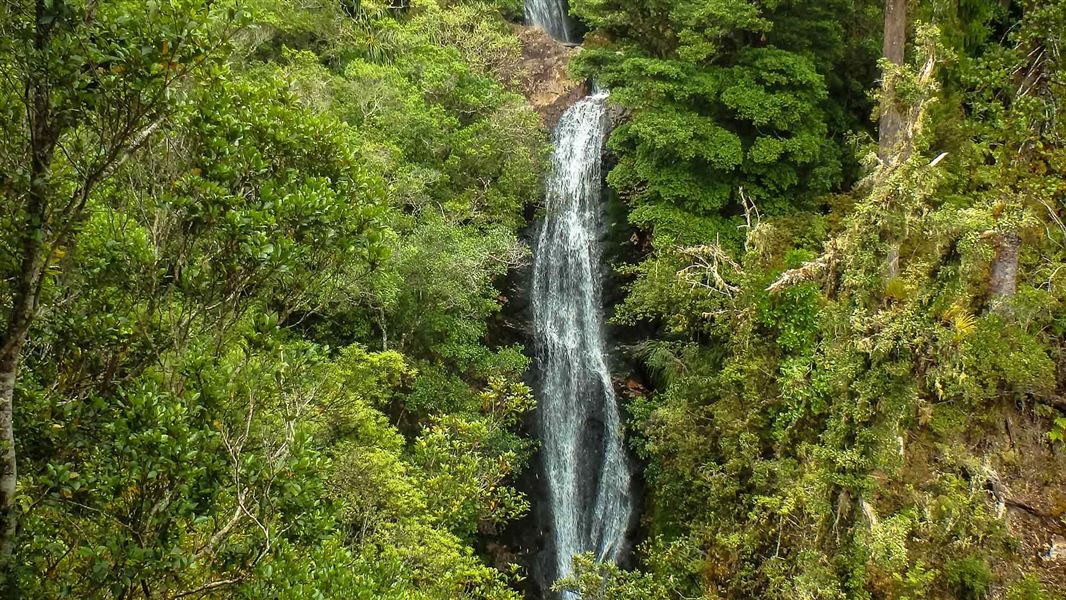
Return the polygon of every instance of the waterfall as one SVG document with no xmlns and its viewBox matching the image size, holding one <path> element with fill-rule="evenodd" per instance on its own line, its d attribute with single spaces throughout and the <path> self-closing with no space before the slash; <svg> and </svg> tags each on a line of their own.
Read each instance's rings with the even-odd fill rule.
<svg viewBox="0 0 1066 600">
<path fill-rule="evenodd" d="M 599 561 L 617 561 L 624 550 L 626 531 L 633 508 L 629 467 L 625 453 L 620 413 L 606 359 L 601 302 L 600 253 L 597 240 L 600 229 L 601 154 L 607 127 L 606 92 L 597 92 L 574 105 L 562 116 L 555 131 L 551 170 L 546 183 L 546 215 L 536 239 L 532 296 L 539 397 L 538 408 L 542 458 L 548 488 L 551 561 L 557 578 L 570 573 L 572 555 L 591 551 Z"/>
<path fill-rule="evenodd" d="M 565 42 L 572 42 L 573 28 L 573 23 L 569 16 L 566 0 L 525 0 L 525 14 L 527 22 L 543 29 L 555 39 Z"/>
</svg>

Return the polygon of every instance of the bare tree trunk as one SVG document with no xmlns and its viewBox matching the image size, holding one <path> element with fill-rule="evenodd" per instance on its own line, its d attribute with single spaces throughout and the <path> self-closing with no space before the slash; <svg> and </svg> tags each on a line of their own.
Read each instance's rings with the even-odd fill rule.
<svg viewBox="0 0 1066 600">
<path fill-rule="evenodd" d="M 991 271 L 989 283 L 989 289 L 994 301 L 1001 299 L 1010 299 L 1015 295 L 1017 287 L 1018 263 L 1021 244 L 1021 238 L 1017 233 L 1010 232 L 997 235 L 996 242 L 995 255 L 991 265 Z"/>
<path fill-rule="evenodd" d="M 899 65 L 903 64 L 905 59 L 906 25 L 906 0 L 886 0 L 885 5 L 883 55 L 885 59 L 894 64 Z M 890 103 L 880 115 L 879 126 L 879 154 L 882 160 L 886 162 L 899 140 L 902 124 L 902 117 L 894 103 Z"/>
<path fill-rule="evenodd" d="M 905 59 L 906 25 L 906 0 L 885 0 L 883 57 L 895 65 L 902 65 Z M 903 118 L 895 102 L 890 102 L 884 107 L 879 120 L 879 156 L 883 164 L 888 164 L 894 151 L 899 143 L 903 126 Z M 885 232 L 882 237 L 887 240 L 887 254 L 882 271 L 883 278 L 886 282 L 898 276 L 899 268 L 900 243 L 895 232 Z"/>
</svg>

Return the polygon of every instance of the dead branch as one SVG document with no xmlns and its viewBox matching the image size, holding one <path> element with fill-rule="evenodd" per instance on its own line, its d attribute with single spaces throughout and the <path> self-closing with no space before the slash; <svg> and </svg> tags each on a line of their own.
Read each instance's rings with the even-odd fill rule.
<svg viewBox="0 0 1066 600">
<path fill-rule="evenodd" d="M 679 254 L 688 258 L 694 262 L 678 272 L 678 278 L 689 284 L 691 289 L 700 288 L 730 296 L 739 291 L 738 287 L 729 283 L 721 274 L 722 267 L 727 267 L 740 275 L 744 271 L 717 242 L 712 244 L 688 247 L 678 250 Z"/>
<path fill-rule="evenodd" d="M 170 597 L 173 600 L 204 593 L 224 587 L 236 584 L 242 581 L 240 578 L 230 578 L 232 579 L 219 580 L 207 583 L 197 588 L 176 594 Z"/>
<path fill-rule="evenodd" d="M 836 238 L 828 242 L 824 252 L 817 258 L 807 262 L 798 268 L 787 270 L 765 290 L 771 293 L 777 293 L 788 287 L 812 280 L 821 274 L 829 270 L 829 266 L 835 261 L 838 250 L 838 242 Z"/>
</svg>

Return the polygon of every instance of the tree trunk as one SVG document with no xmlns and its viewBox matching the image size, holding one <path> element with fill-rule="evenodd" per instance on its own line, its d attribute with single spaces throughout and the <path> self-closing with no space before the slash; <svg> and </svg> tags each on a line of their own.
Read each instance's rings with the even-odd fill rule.
<svg viewBox="0 0 1066 600">
<path fill-rule="evenodd" d="M 886 0 L 885 5 L 883 55 L 889 62 L 898 65 L 903 65 L 905 57 L 906 27 L 906 0 Z M 898 143 L 902 126 L 902 117 L 894 102 L 890 102 L 884 109 L 879 119 L 879 155 L 883 161 L 887 161 L 893 150 Z"/>
<path fill-rule="evenodd" d="M 14 393 L 20 356 L 36 311 L 40 280 L 43 273 L 43 264 L 40 221 L 43 204 L 34 200 L 37 195 L 31 192 L 31 212 L 27 220 L 29 226 L 24 233 L 22 263 L 14 293 L 13 304 L 3 336 L 0 340 L 0 565 L 7 566 L 12 556 L 17 517 L 14 504 L 17 478 L 17 463 L 14 430 Z"/>
<path fill-rule="evenodd" d="M 12 198 L 15 206 L 25 201 L 21 232 L 21 259 L 12 295 L 12 308 L 0 341 L 0 568 L 9 576 L 14 546 L 17 518 L 14 503 L 17 479 L 17 461 L 14 431 L 14 394 L 20 356 L 31 325 L 36 315 L 41 283 L 47 257 L 45 257 L 50 171 L 60 130 L 52 121 L 49 91 L 44 82 L 38 78 L 27 85 L 30 170 L 29 189 L 23 200 Z M 39 51 L 46 47 L 49 30 L 40 25 L 35 36 L 35 46 Z M 36 3 L 38 22 L 42 22 L 47 10 L 42 1 Z"/>
<path fill-rule="evenodd" d="M 17 355 L 10 354 L 0 358 L 0 447 L 2 451 L 0 455 L 0 563 L 5 562 L 12 556 L 16 519 L 14 508 L 14 499 L 16 490 L 17 468 L 13 422 L 13 396 L 17 371 Z"/>
<path fill-rule="evenodd" d="M 906 25 L 906 0 L 886 0 L 884 12 L 883 55 L 885 59 L 896 65 L 902 65 L 905 59 Z M 879 141 L 878 154 L 882 164 L 887 165 L 893 160 L 893 155 L 899 143 L 903 127 L 903 118 L 894 99 L 894 89 L 885 89 L 886 96 L 890 101 L 883 107 L 879 122 Z M 882 269 L 883 279 L 886 283 L 899 275 L 900 240 L 896 231 L 884 231 L 881 236 L 888 246 Z"/>
<path fill-rule="evenodd" d="M 883 272 L 884 278 L 886 282 L 898 276 L 899 272 L 900 244 L 898 241 L 891 241 L 888 246 Z"/>
<path fill-rule="evenodd" d="M 991 267 L 989 286 L 993 301 L 1001 299 L 1010 299 L 1015 295 L 1017 287 L 1018 263 L 1021 244 L 1021 238 L 1016 232 L 1000 233 L 996 238 L 995 254 Z"/>
</svg>

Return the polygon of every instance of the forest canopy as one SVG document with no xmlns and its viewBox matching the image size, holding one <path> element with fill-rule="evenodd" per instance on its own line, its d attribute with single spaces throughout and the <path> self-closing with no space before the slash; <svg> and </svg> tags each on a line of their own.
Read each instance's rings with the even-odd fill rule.
<svg viewBox="0 0 1066 600">
<path fill-rule="evenodd" d="M 486 330 L 501 308 L 495 282 L 527 254 L 516 238 L 525 205 L 537 196 L 545 138 L 539 119 L 504 78 L 519 49 L 497 6 L 423 3 L 407 12 L 370 2 L 55 1 L 5 3 L 2 11 L 0 189 L 0 302 L 7 326 L 3 340 L 5 378 L 18 360 L 14 407 L 18 488 L 4 488 L 6 589 L 27 598 L 174 598 L 183 597 L 314 598 L 513 598 L 505 574 L 489 567 L 472 551 L 479 524 L 504 522 L 525 511 L 528 502 L 512 486 L 512 474 L 529 460 L 530 442 L 515 435 L 517 418 L 532 406 L 520 347 L 485 342 Z"/>
<path fill-rule="evenodd" d="M 621 567 L 578 555 L 573 574 L 556 585 L 585 599 L 963 599 L 1052 600 L 1066 596 L 1066 123 L 1066 0 L 572 0 L 568 6 L 584 42 L 537 56 L 520 2 L 500 0 L 5 0 L 0 18 L 0 596 L 16 598 L 518 599 L 540 593 L 530 582 L 536 543 L 522 537 L 533 509 L 537 446 L 529 424 L 537 405 L 521 295 L 531 260 L 530 229 L 542 215 L 552 124 L 527 80 L 569 59 L 569 81 L 609 88 L 613 126 L 604 152 L 607 277 L 614 369 L 643 498 L 632 557 Z M 552 97 L 552 111 L 580 97 Z"/>
</svg>

